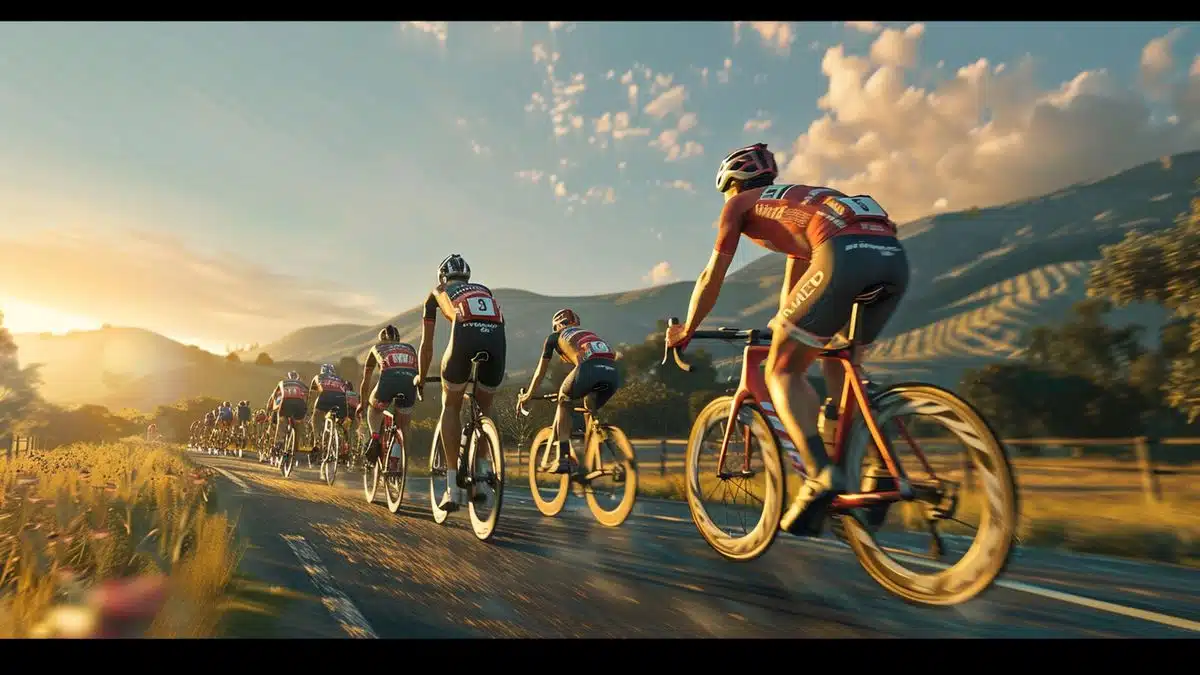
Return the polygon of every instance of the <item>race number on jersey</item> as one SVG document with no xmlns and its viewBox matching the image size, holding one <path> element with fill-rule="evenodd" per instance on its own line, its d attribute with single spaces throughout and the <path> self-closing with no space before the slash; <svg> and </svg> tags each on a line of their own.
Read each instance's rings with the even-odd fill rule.
<svg viewBox="0 0 1200 675">
<path fill-rule="evenodd" d="M 302 385 L 296 384 L 287 384 L 282 387 L 282 394 L 284 399 L 301 399 L 306 398 L 307 391 Z"/>
<path fill-rule="evenodd" d="M 872 197 L 864 195 L 849 197 L 840 197 L 834 198 L 838 202 L 848 208 L 856 216 L 862 218 L 888 218 L 888 214 Z"/>
<path fill-rule="evenodd" d="M 323 379 L 319 381 L 323 392 L 342 392 L 346 391 L 346 387 L 343 381 L 336 379 Z"/>
<path fill-rule="evenodd" d="M 416 356 L 412 349 L 405 347 L 395 347 L 382 350 L 381 356 L 382 368 L 385 370 L 398 369 L 412 369 L 416 367 Z"/>
<path fill-rule="evenodd" d="M 493 321 L 498 321 L 500 316 L 498 305 L 493 297 L 482 292 L 477 291 L 465 295 L 455 300 L 458 312 L 464 321 L 476 320 Z"/>
</svg>

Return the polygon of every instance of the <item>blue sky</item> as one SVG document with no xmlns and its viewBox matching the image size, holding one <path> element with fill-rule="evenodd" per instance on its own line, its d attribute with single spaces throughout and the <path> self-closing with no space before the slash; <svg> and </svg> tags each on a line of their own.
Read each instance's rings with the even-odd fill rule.
<svg viewBox="0 0 1200 675">
<path fill-rule="evenodd" d="M 818 150 L 810 125 L 832 111 L 817 104 L 828 93 L 849 122 L 836 122 L 824 137 L 861 140 L 875 122 L 886 147 L 889 119 L 881 102 L 859 107 L 822 68 L 848 67 L 844 55 L 858 55 L 867 69 L 890 68 L 858 98 L 887 88 L 898 106 L 906 86 L 951 95 L 958 70 L 986 58 L 992 96 L 1011 95 L 1014 119 L 1031 119 L 1032 98 L 1049 96 L 1081 74 L 1105 70 L 1102 96 L 1125 105 L 1131 92 L 1143 105 L 1156 142 L 1172 147 L 1195 138 L 1179 130 L 1195 120 L 1185 95 L 1154 95 L 1146 78 L 1157 72 L 1161 86 L 1185 87 L 1200 44 L 1196 27 L 1154 23 L 1089 24 L 931 23 L 904 32 L 907 24 L 850 27 L 841 23 L 449 23 L 448 24 L 3 24 L 0 30 L 0 249 L 21 252 L 29 268 L 0 277 L 0 298 L 85 319 L 137 325 L 199 341 L 265 342 L 304 324 L 375 320 L 410 308 L 429 291 L 437 262 L 452 251 L 465 255 L 481 283 L 558 295 L 616 292 L 668 279 L 693 279 L 708 259 L 721 198 L 711 187 L 716 163 L 727 150 L 761 139 L 781 154 L 790 178 L 866 185 L 897 216 L 913 217 L 1045 192 L 1057 178 L 1091 178 L 1157 156 L 1155 146 L 1113 151 L 1115 166 L 1095 166 L 1084 139 L 1024 160 L 997 158 L 995 170 L 1032 176 L 1024 183 L 980 179 L 972 186 L 937 185 L 935 152 L 953 156 L 967 140 L 914 138 L 913 144 L 938 149 L 908 157 L 907 179 L 929 194 L 907 188 L 860 141 L 851 162 L 843 150 Z M 1156 38 L 1170 47 L 1166 65 L 1145 56 Z M 943 125 L 942 136 L 986 121 L 998 108 L 960 125 Z M 744 243 L 738 265 L 763 253 Z M 61 253 L 61 241 L 73 242 L 75 257 Z M 895 146 L 879 155 L 898 163 Z"/>
</svg>

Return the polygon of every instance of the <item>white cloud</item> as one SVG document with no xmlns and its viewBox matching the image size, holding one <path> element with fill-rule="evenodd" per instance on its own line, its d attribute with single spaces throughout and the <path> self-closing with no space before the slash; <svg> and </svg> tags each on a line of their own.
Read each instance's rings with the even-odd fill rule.
<svg viewBox="0 0 1200 675">
<path fill-rule="evenodd" d="M 656 181 L 657 184 L 665 188 L 676 189 L 691 193 L 696 193 L 693 184 L 688 181 L 680 179 L 676 179 L 672 181 Z"/>
<path fill-rule="evenodd" d="M 880 65 L 908 68 L 915 64 L 918 44 L 924 33 L 925 27 L 920 22 L 908 26 L 903 31 L 891 28 L 883 30 L 870 47 L 870 56 L 873 62 Z"/>
<path fill-rule="evenodd" d="M 630 116 L 628 112 L 623 111 L 613 114 L 613 129 L 612 134 L 613 138 L 619 140 L 627 137 L 644 136 L 648 136 L 651 131 L 647 128 L 640 128 L 631 126 Z"/>
<path fill-rule="evenodd" d="M 826 112 L 792 143 L 782 179 L 799 183 L 828 185 L 853 194 L 866 193 L 876 197 L 899 223 L 927 214 L 939 199 L 954 209 L 993 205 L 1099 177 L 1162 156 L 1200 147 L 1200 75 L 1174 90 L 1165 105 L 1178 119 L 1177 125 L 1155 124 L 1144 97 L 1130 86 L 1122 86 L 1106 71 L 1085 71 L 1050 91 L 1038 88 L 1030 58 L 998 72 L 982 58 L 927 89 L 908 83 L 908 64 L 915 63 L 922 29 L 910 27 L 904 31 L 884 30 L 870 48 L 871 60 L 846 53 L 842 44 L 826 50 L 821 66 L 829 85 L 817 105 Z"/>
<path fill-rule="evenodd" d="M 672 129 L 662 131 L 655 140 L 650 141 L 649 145 L 663 151 L 666 155 L 666 161 L 671 162 L 703 154 L 703 146 L 697 142 L 689 140 L 680 144 L 679 131 Z"/>
<path fill-rule="evenodd" d="M 611 69 L 606 73 L 605 78 L 606 80 L 610 80 L 614 79 L 615 75 L 615 70 Z"/>
<path fill-rule="evenodd" d="M 698 117 L 696 113 L 690 112 L 681 115 L 677 124 L 677 130 L 682 133 L 694 128 L 698 122 Z"/>
<path fill-rule="evenodd" d="M 654 76 L 650 91 L 651 95 L 654 95 L 666 90 L 670 87 L 673 81 L 673 74 L 659 73 Z"/>
<path fill-rule="evenodd" d="M 768 119 L 759 118 L 757 119 L 752 119 L 747 121 L 744 126 L 744 131 L 765 131 L 771 128 L 772 124 L 772 120 Z"/>
<path fill-rule="evenodd" d="M 1140 74 L 1143 85 L 1153 97 L 1160 98 L 1166 95 L 1164 80 L 1169 76 L 1175 65 L 1172 49 L 1175 41 L 1182 35 L 1184 28 L 1178 27 L 1171 30 L 1163 36 L 1152 39 L 1144 46 L 1141 56 L 1140 65 Z"/>
<path fill-rule="evenodd" d="M 662 93 L 644 107 L 643 112 L 652 117 L 660 119 L 671 113 L 681 113 L 684 101 L 688 98 L 685 85 L 677 85 Z"/>
<path fill-rule="evenodd" d="M 627 165 L 626 161 L 622 161 L 618 163 L 617 167 L 619 171 L 624 171 Z"/>
<path fill-rule="evenodd" d="M 626 85 L 633 83 L 634 76 L 632 70 L 629 70 L 624 73 L 619 80 L 621 84 Z"/>
<path fill-rule="evenodd" d="M 790 47 L 797 37 L 791 24 L 787 22 L 761 21 L 751 21 L 747 22 L 733 21 L 734 33 L 734 45 L 740 41 L 740 31 L 743 24 L 747 25 L 758 34 L 764 46 L 774 52 L 785 55 L 790 52 Z"/>
<path fill-rule="evenodd" d="M 449 22 L 410 21 L 400 25 L 400 30 L 405 31 L 414 30 L 431 35 L 439 42 L 440 46 L 444 47 L 447 43 Z"/>
<path fill-rule="evenodd" d="M 647 275 L 643 276 L 643 281 L 647 282 L 651 285 L 659 285 L 670 282 L 675 277 L 670 263 L 666 261 L 661 261 L 652 268 Z"/>
<path fill-rule="evenodd" d="M 845 23 L 846 27 L 863 33 L 872 34 L 878 33 L 882 30 L 882 26 L 878 22 L 872 21 L 846 21 Z"/>
<path fill-rule="evenodd" d="M 638 93 L 639 89 L 637 84 L 629 84 L 627 92 L 629 104 L 631 108 L 636 110 L 638 103 Z"/>
<path fill-rule="evenodd" d="M 473 153 L 477 155 L 486 155 L 490 154 L 490 148 L 487 147 L 480 144 L 474 140 L 471 140 L 470 142 Z"/>
<path fill-rule="evenodd" d="M 732 62 L 731 58 L 726 58 L 724 60 L 722 69 L 716 72 L 716 76 L 718 83 L 725 84 L 729 82 L 732 68 Z"/>
</svg>

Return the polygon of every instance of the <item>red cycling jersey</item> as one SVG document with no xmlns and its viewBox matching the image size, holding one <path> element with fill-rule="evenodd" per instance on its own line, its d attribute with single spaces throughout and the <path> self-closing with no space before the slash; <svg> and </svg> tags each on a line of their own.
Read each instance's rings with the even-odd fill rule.
<svg viewBox="0 0 1200 675">
<path fill-rule="evenodd" d="M 868 196 L 848 196 L 832 188 L 783 184 L 745 190 L 727 201 L 718 224 L 718 234 L 714 248 L 719 253 L 732 255 L 736 250 L 740 237 L 744 235 L 763 248 L 785 254 L 789 257 L 809 261 L 813 251 L 828 239 L 845 235 L 863 235 L 896 236 L 897 227 L 875 200 Z"/>
</svg>

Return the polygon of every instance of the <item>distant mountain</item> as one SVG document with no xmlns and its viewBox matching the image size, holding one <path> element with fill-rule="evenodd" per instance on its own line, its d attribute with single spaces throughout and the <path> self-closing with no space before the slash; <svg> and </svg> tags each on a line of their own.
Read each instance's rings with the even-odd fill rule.
<svg viewBox="0 0 1200 675">
<path fill-rule="evenodd" d="M 902 237 L 913 268 L 909 294 L 869 357 L 872 370 L 894 377 L 923 377 L 952 387 L 964 369 L 1019 355 L 1018 336 L 1028 326 L 1060 322 L 1071 304 L 1083 298 L 1091 263 L 1100 258 L 1099 247 L 1119 241 L 1129 229 L 1153 230 L 1171 226 L 1200 191 L 1200 150 L 1152 162 L 1092 182 L 1000 206 L 932 216 L 902 226 Z M 525 374 L 536 360 L 537 340 L 548 331 L 548 320 L 555 309 L 569 305 L 611 342 L 637 343 L 653 330 L 657 319 L 685 313 L 694 282 L 688 281 L 621 293 L 594 296 L 550 297 L 514 289 L 495 289 L 508 325 L 510 374 Z M 729 276 L 708 325 L 764 326 L 776 309 L 785 260 L 778 254 L 766 254 Z M 365 352 L 382 325 L 367 327 L 301 329 L 262 349 L 278 357 L 325 361 Z M 1115 313 L 1115 320 L 1138 322 L 1155 329 L 1165 316 L 1157 307 L 1134 307 Z M 390 319 L 408 340 L 420 340 L 419 310 L 414 308 Z M 444 348 L 447 330 L 438 325 L 437 353 Z M 738 357 L 724 349 L 725 367 L 732 367 Z M 319 329 L 322 340 L 304 339 Z"/>
<path fill-rule="evenodd" d="M 902 236 L 913 268 L 909 294 L 868 358 L 871 371 L 893 378 L 918 377 L 949 386 L 956 385 L 964 369 L 1019 356 L 1018 336 L 1028 326 L 1061 322 L 1071 304 L 1083 298 L 1089 269 L 1102 246 L 1119 241 L 1129 229 L 1153 230 L 1170 226 L 1200 192 L 1200 151 L 1142 165 L 1096 181 L 1005 205 L 927 217 L 902 226 Z M 68 403 L 92 402 L 143 408 L 192 396 L 263 397 L 289 362 L 303 363 L 302 372 L 309 373 L 313 364 L 346 356 L 363 357 L 382 325 L 337 324 L 302 328 L 240 357 L 249 362 L 262 350 L 278 361 L 275 366 L 231 365 L 218 357 L 141 329 L 115 328 L 56 336 L 16 335 L 21 363 L 43 363 L 44 393 L 50 400 Z M 570 305 L 586 323 L 613 343 L 639 343 L 655 329 L 656 321 L 686 312 L 693 285 L 690 281 L 605 295 L 557 297 L 513 289 L 495 289 L 507 322 L 509 377 L 527 377 L 554 309 Z M 776 310 L 783 269 L 783 257 L 769 253 L 729 275 L 708 325 L 764 326 Z M 1118 312 L 1114 320 L 1136 322 L 1155 329 L 1165 316 L 1157 307 L 1136 307 Z M 420 310 L 416 307 L 389 319 L 409 342 L 420 341 Z M 704 344 L 729 370 L 737 365 L 737 350 Z M 436 345 L 438 359 L 449 337 L 446 323 L 438 321 Z"/>
</svg>

